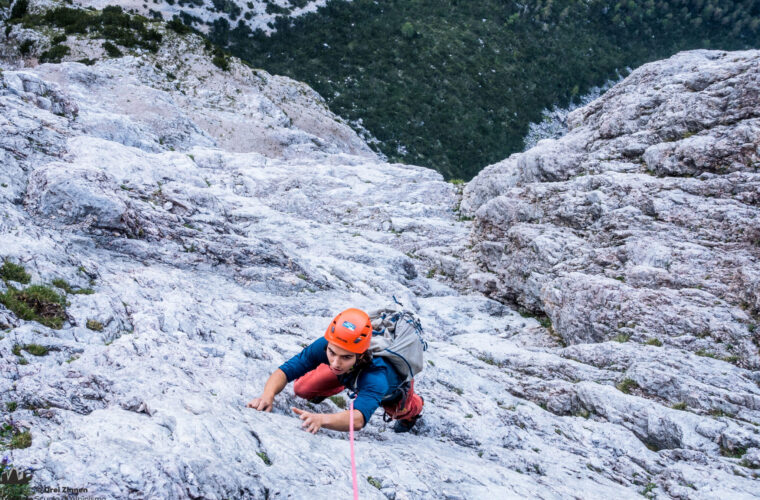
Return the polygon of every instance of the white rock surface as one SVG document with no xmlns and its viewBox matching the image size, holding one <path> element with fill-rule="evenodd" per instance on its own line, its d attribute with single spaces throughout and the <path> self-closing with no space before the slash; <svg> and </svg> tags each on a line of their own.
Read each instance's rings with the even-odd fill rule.
<svg viewBox="0 0 760 500">
<path fill-rule="evenodd" d="M 667 498 L 753 498 L 757 495 L 756 449 L 760 447 L 758 373 L 719 360 L 697 356 L 666 337 L 664 347 L 597 341 L 594 328 L 578 329 L 580 343 L 564 348 L 536 321 L 478 293 L 460 291 L 449 285 L 473 269 L 464 259 L 470 224 L 456 219 L 457 190 L 430 169 L 381 162 L 303 86 L 239 67 L 230 75 L 196 63 L 169 83 L 149 55 L 100 62 L 90 67 L 71 62 L 16 71 L 4 66 L 0 81 L 0 257 L 23 264 L 36 285 L 63 278 L 75 289 L 92 287 L 94 294 L 68 294 L 67 320 L 60 330 L 21 320 L 0 307 L 0 395 L 4 419 L 32 430 L 32 447 L 7 452 L 14 463 L 35 468 L 34 485 L 86 487 L 89 495 L 110 498 L 338 498 L 352 495 L 347 436 L 328 430 L 313 436 L 301 430 L 289 407 L 310 407 L 288 388 L 277 399 L 272 414 L 245 409 L 273 369 L 319 335 L 335 313 L 349 306 L 373 308 L 394 296 L 419 312 L 430 344 L 429 365 L 415 383 L 426 402 L 424 417 L 411 434 L 395 435 L 377 413 L 356 439 L 361 498 L 640 498 L 640 493 Z M 550 258 L 561 264 L 567 251 L 592 245 L 581 237 L 558 241 L 549 234 L 532 246 L 537 265 Z M 640 261 L 652 267 L 674 253 L 666 246 L 642 252 Z M 21 351 L 28 364 L 12 353 L 14 346 L 35 343 L 50 349 L 44 357 Z M 164 68 L 184 55 L 182 41 L 158 54 Z M 555 301 L 569 311 L 575 302 L 569 291 L 559 289 Z M 727 344 L 739 327 L 729 321 L 720 331 Z M 726 299 L 713 310 L 739 315 Z M 316 407 L 318 412 L 338 411 L 329 399 Z M 709 321 L 712 308 L 693 321 Z M 18 402 L 18 410 L 7 412 L 7 402 Z M 745 450 L 747 461 L 730 456 Z M 725 286 L 727 295 L 745 293 Z M 686 411 L 669 408 L 683 401 Z"/>
<path fill-rule="evenodd" d="M 560 139 L 540 141 L 536 147 L 484 169 L 465 189 L 462 211 L 475 217 L 474 255 L 482 271 L 492 274 L 490 279 L 477 278 L 472 284 L 493 296 L 549 316 L 555 330 L 567 344 L 598 342 L 624 335 L 639 343 L 655 337 L 666 344 L 738 362 L 740 366 L 759 369 L 760 277 L 760 171 L 760 53 L 754 51 L 733 53 L 693 51 L 641 67 L 599 99 L 569 115 L 570 132 Z"/>
</svg>

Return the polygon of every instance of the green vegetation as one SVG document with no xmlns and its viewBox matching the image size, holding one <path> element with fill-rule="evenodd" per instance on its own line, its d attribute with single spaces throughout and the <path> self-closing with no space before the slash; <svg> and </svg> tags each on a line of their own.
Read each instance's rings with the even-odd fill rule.
<svg viewBox="0 0 760 500">
<path fill-rule="evenodd" d="M 630 334 L 620 333 L 613 338 L 613 340 L 617 342 L 622 343 L 628 342 L 630 338 Z"/>
<path fill-rule="evenodd" d="M 31 498 L 32 492 L 29 484 L 0 484 L 0 498 L 7 500 L 18 500 Z M 14 468 L 14 464 L 10 462 L 6 463 L 4 462 L 0 462 L 0 474 L 3 474 L 7 470 L 11 470 Z"/>
<path fill-rule="evenodd" d="M 92 319 L 88 319 L 86 323 L 86 327 L 91 330 L 100 332 L 101 331 L 102 331 L 104 327 L 102 323 L 96 320 Z"/>
<path fill-rule="evenodd" d="M 539 0 L 528 2 L 493 0 L 351 0 L 332 0 L 315 12 L 291 20 L 279 15 L 271 25 L 278 31 L 271 37 L 240 24 L 232 26 L 225 20 L 216 20 L 210 28 L 210 39 L 258 67 L 308 83 L 326 99 L 332 111 L 353 122 L 361 118 L 364 127 L 380 141 L 377 147 L 392 160 L 433 167 L 449 178 L 471 179 L 484 165 L 494 163 L 523 148 L 523 139 L 529 123 L 541 120 L 541 111 L 555 104 L 563 106 L 627 68 L 669 56 L 681 50 L 698 48 L 741 49 L 759 46 L 760 4 L 753 0 L 640 0 Z M 286 14 L 270 2 L 268 12 Z"/>
<path fill-rule="evenodd" d="M 18 403 L 14 401 L 12 401 L 6 403 L 6 407 L 7 411 L 11 413 L 15 411 L 17 409 L 18 405 Z"/>
<path fill-rule="evenodd" d="M 57 63 L 61 62 L 62 58 L 70 53 L 70 48 L 65 45 L 53 45 L 51 48 L 41 54 L 39 60 L 44 63 L 47 62 L 53 63 Z"/>
<path fill-rule="evenodd" d="M 23 290 L 19 290 L 12 286 L 8 286 L 8 290 L 0 296 L 0 302 L 20 318 L 29 321 L 36 321 L 46 326 L 60 330 L 66 317 L 65 309 L 66 303 L 64 299 L 51 288 L 40 285 L 33 285 Z"/>
<path fill-rule="evenodd" d="M 340 408 L 343 409 L 347 408 L 346 407 L 346 403 L 345 399 L 341 396 L 334 395 L 336 396 L 331 396 L 328 398 Z"/>
<path fill-rule="evenodd" d="M 646 341 L 647 346 L 648 345 L 653 345 L 651 346 L 661 347 L 663 344 L 659 339 L 655 338 L 651 338 Z"/>
<path fill-rule="evenodd" d="M 267 466 L 271 466 L 273 464 L 272 463 L 266 452 L 262 451 L 261 452 L 257 452 L 257 454 Z"/>
<path fill-rule="evenodd" d="M 67 35 L 74 34 L 88 35 L 103 38 L 121 46 L 129 48 L 142 48 L 156 53 L 163 36 L 156 30 L 148 27 L 149 20 L 139 15 L 131 15 L 123 11 L 120 6 L 107 6 L 101 11 L 93 11 L 64 7 L 60 7 L 49 10 L 41 14 L 29 14 L 25 11 L 20 15 L 12 17 L 8 22 L 15 23 L 20 23 L 26 28 L 33 28 L 43 26 L 61 28 Z M 64 45 L 57 45 L 56 40 L 61 41 L 65 40 L 58 37 L 53 39 L 54 45 L 45 54 L 48 61 L 55 62 L 67 54 L 69 49 Z"/>
<path fill-rule="evenodd" d="M 23 266 L 15 264 L 9 261 L 5 260 L 0 268 L 0 278 L 6 281 L 15 281 L 24 284 L 28 284 L 31 279 L 30 275 L 25 270 Z"/>
<path fill-rule="evenodd" d="M 103 48 L 108 56 L 113 58 L 117 58 L 123 56 L 122 51 L 115 45 L 109 41 L 103 42 Z"/>
<path fill-rule="evenodd" d="M 32 40 L 24 40 L 19 46 L 19 51 L 21 55 L 29 55 L 31 51 L 31 49 L 34 45 L 34 41 Z"/>
<path fill-rule="evenodd" d="M 35 356 L 44 356 L 48 354 L 49 350 L 47 347 L 37 344 L 27 344 L 22 348 L 29 353 Z"/>
<path fill-rule="evenodd" d="M 81 288 L 75 289 L 66 281 L 62 279 L 58 278 L 52 281 L 51 283 L 58 288 L 63 289 L 66 293 L 71 294 L 80 294 L 89 295 L 94 293 L 94 290 L 87 288 Z"/>
<path fill-rule="evenodd" d="M 192 32 L 192 28 L 183 23 L 181 19 L 177 16 L 175 16 L 167 23 L 167 27 L 172 30 L 181 35 L 183 35 Z"/>
<path fill-rule="evenodd" d="M 687 406 L 685 402 L 679 402 L 674 404 L 670 407 L 673 409 L 680 410 L 682 410 L 682 411 L 687 409 Z"/>
<path fill-rule="evenodd" d="M 28 0 L 17 0 L 13 5 L 11 11 L 10 19 L 17 19 L 25 16 L 28 10 Z"/>
<path fill-rule="evenodd" d="M 747 453 L 747 448 L 743 447 L 739 447 L 727 448 L 721 446 L 720 451 L 721 455 L 726 456 L 724 457 L 734 458 L 738 459 L 743 457 Z"/>
<path fill-rule="evenodd" d="M 0 450 L 5 449 L 23 449 L 31 446 L 32 440 L 31 433 L 27 430 L 22 430 L 15 426 L 16 424 L 10 425 L 14 422 L 9 423 L 4 423 L 0 428 Z"/>
<path fill-rule="evenodd" d="M 629 378 L 625 378 L 615 386 L 617 389 L 626 394 L 630 394 L 633 389 L 639 388 L 639 385 L 633 380 Z"/>
<path fill-rule="evenodd" d="M 645 487 L 641 492 L 641 496 L 642 495 L 650 499 L 653 495 L 652 491 L 657 487 L 657 485 L 653 483 L 648 483 Z"/>
<path fill-rule="evenodd" d="M 10 449 L 22 449 L 30 447 L 32 443 L 32 438 L 31 434 L 28 430 L 26 431 L 18 432 L 13 435 L 10 442 Z"/>
<path fill-rule="evenodd" d="M 367 481 L 373 486 L 378 489 L 382 489 L 382 485 L 381 483 L 378 479 L 371 477 L 373 476 L 367 476 Z"/>
</svg>

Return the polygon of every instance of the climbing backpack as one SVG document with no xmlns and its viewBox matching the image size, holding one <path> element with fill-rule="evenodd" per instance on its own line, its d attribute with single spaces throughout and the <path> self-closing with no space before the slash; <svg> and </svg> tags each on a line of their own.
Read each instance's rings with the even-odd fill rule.
<svg viewBox="0 0 760 500">
<path fill-rule="evenodd" d="M 393 393 L 383 399 L 383 403 L 401 399 L 403 407 L 410 389 L 413 377 L 424 369 L 423 355 L 428 346 L 423 337 L 423 330 L 419 320 L 411 311 L 404 309 L 394 296 L 394 303 L 369 313 L 370 318 L 373 329 L 371 342 L 368 351 L 375 357 L 382 357 L 400 374 L 403 380 Z"/>
</svg>

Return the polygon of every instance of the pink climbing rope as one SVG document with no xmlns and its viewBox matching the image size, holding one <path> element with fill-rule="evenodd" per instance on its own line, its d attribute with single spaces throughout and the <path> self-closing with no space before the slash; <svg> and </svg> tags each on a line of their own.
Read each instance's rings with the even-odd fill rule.
<svg viewBox="0 0 760 500">
<path fill-rule="evenodd" d="M 353 494 L 354 500 L 358 500 L 358 490 L 357 477 L 355 457 L 354 450 L 354 414 L 353 399 L 349 398 L 349 404 L 350 408 L 349 415 L 350 422 L 349 424 L 350 446 L 351 464 L 352 470 L 352 474 Z"/>
</svg>

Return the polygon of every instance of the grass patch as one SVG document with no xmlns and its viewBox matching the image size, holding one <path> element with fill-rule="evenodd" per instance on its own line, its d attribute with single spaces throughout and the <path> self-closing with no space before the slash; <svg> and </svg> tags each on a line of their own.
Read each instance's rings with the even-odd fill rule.
<svg viewBox="0 0 760 500">
<path fill-rule="evenodd" d="M 11 413 L 15 411 L 17 409 L 18 405 L 18 403 L 14 401 L 12 401 L 6 403 L 6 407 L 7 411 Z"/>
<path fill-rule="evenodd" d="M 672 405 L 671 406 L 672 409 L 685 411 L 687 408 L 687 406 L 685 402 L 679 402 Z"/>
<path fill-rule="evenodd" d="M 652 492 L 657 486 L 656 484 L 652 483 L 648 483 L 642 491 L 640 492 L 642 496 L 649 498 L 652 496 Z"/>
<path fill-rule="evenodd" d="M 340 408 L 343 409 L 347 408 L 346 407 L 346 402 L 344 398 L 342 396 L 334 395 L 335 396 L 331 396 L 328 398 Z"/>
<path fill-rule="evenodd" d="M 661 347 L 663 344 L 659 339 L 655 338 L 650 338 L 644 343 L 647 345 L 655 346 L 657 347 Z"/>
<path fill-rule="evenodd" d="M 725 457 L 739 459 L 743 457 L 747 453 L 747 448 L 745 447 L 726 448 L 721 445 L 720 451 L 721 455 Z"/>
<path fill-rule="evenodd" d="M 626 394 L 630 394 L 633 389 L 639 388 L 639 385 L 633 380 L 629 378 L 625 378 L 615 386 L 617 389 Z"/>
<path fill-rule="evenodd" d="M 0 278 L 7 281 L 14 281 L 23 284 L 28 284 L 32 277 L 26 272 L 24 267 L 6 260 L 5 260 L 0 268 Z"/>
<path fill-rule="evenodd" d="M 483 362 L 490 365 L 497 365 L 497 362 L 490 356 L 481 354 L 477 356 L 477 360 L 478 359 Z"/>
<path fill-rule="evenodd" d="M 94 290 L 87 288 L 79 288 L 75 289 L 66 281 L 60 278 L 52 280 L 52 284 L 58 288 L 63 289 L 66 293 L 71 294 L 80 294 L 89 295 L 94 293 Z"/>
<path fill-rule="evenodd" d="M 24 346 L 24 350 L 31 354 L 35 356 L 44 356 L 48 354 L 50 350 L 46 347 L 38 344 L 27 344 Z"/>
<path fill-rule="evenodd" d="M 102 323 L 96 320 L 92 319 L 88 319 L 86 325 L 87 328 L 94 331 L 99 331 L 97 332 L 103 331 L 104 327 Z"/>
<path fill-rule="evenodd" d="M 545 328 L 547 329 L 551 329 L 552 328 L 552 324 L 551 319 L 547 316 L 542 316 L 536 318 L 540 325 Z"/>
<path fill-rule="evenodd" d="M 716 354 L 708 351 L 704 349 L 699 349 L 694 353 L 698 356 L 705 357 L 709 357 L 715 359 L 717 358 Z"/>
<path fill-rule="evenodd" d="M 724 417 L 728 417 L 730 418 L 734 417 L 734 414 L 729 412 L 725 412 L 724 410 L 718 408 L 714 408 L 709 411 L 709 415 L 716 418 Z"/>
<path fill-rule="evenodd" d="M 7 292 L 0 294 L 0 302 L 20 318 L 27 321 L 35 321 L 54 329 L 60 329 L 66 319 L 65 300 L 51 288 L 39 285 L 33 285 L 23 290 L 19 290 L 9 285 Z"/>
<path fill-rule="evenodd" d="M 613 338 L 613 340 L 620 343 L 624 343 L 629 341 L 630 339 L 630 334 L 620 333 Z"/>
<path fill-rule="evenodd" d="M 20 432 L 14 434 L 10 441 L 10 449 L 24 449 L 30 447 L 32 443 L 32 434 L 27 430 Z"/>
<path fill-rule="evenodd" d="M 381 482 L 377 479 L 372 477 L 373 476 L 368 476 L 367 478 L 367 482 L 377 489 L 381 489 L 383 487 L 382 486 Z"/>
<path fill-rule="evenodd" d="M 265 451 L 261 451 L 256 453 L 267 466 L 271 466 L 272 464 L 271 460 L 270 459 Z"/>
</svg>

